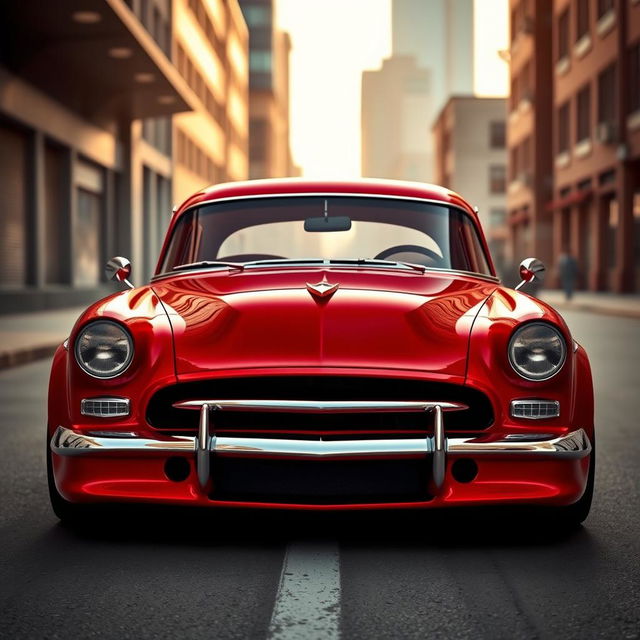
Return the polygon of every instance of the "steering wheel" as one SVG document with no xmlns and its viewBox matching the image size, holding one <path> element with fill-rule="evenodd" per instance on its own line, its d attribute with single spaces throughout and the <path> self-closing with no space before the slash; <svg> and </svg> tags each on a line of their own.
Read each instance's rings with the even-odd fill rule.
<svg viewBox="0 0 640 640">
<path fill-rule="evenodd" d="M 427 248 L 417 245 L 408 244 L 406 245 L 398 245 L 390 247 L 382 251 L 375 256 L 374 259 L 384 260 L 395 254 L 402 253 L 409 253 L 409 252 L 421 254 L 428 258 L 431 264 L 436 265 L 443 262 L 443 258 L 435 252 Z"/>
</svg>

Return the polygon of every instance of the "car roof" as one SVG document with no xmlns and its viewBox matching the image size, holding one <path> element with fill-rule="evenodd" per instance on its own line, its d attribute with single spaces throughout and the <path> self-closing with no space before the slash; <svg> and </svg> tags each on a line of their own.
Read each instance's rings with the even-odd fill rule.
<svg viewBox="0 0 640 640">
<path fill-rule="evenodd" d="M 230 198 L 253 197 L 262 195 L 319 194 L 347 194 L 389 196 L 424 199 L 457 206 L 468 212 L 477 223 L 477 216 L 472 206 L 458 194 L 444 187 L 425 183 L 378 179 L 336 180 L 315 180 L 304 178 L 280 178 L 276 179 L 255 180 L 223 183 L 207 187 L 188 198 L 177 210 L 178 215 L 188 208 L 198 204 L 215 200 Z"/>
</svg>

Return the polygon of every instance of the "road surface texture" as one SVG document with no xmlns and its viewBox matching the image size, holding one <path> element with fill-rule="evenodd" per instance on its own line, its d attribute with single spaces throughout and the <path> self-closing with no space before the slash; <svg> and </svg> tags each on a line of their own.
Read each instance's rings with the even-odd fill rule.
<svg viewBox="0 0 640 640">
<path fill-rule="evenodd" d="M 514 516 L 490 513 L 420 518 L 409 514 L 359 515 L 204 514 L 128 512 L 116 514 L 108 522 L 78 530 L 59 526 L 48 505 L 44 451 L 45 398 L 49 364 L 43 361 L 0 372 L 0 485 L 2 498 L 0 518 L 0 638 L 376 638 L 639 638 L 640 630 L 640 320 L 566 312 L 575 337 L 587 347 L 595 374 L 598 438 L 596 493 L 592 513 L 582 529 L 558 534 L 552 526 L 523 524 Z"/>
</svg>

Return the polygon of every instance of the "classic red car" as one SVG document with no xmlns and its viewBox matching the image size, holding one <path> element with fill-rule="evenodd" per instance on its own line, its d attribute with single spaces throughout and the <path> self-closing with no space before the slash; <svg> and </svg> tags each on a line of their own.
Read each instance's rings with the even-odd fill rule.
<svg viewBox="0 0 640 640">
<path fill-rule="evenodd" d="M 587 356 L 556 311 L 538 299 L 499 284 L 475 210 L 461 196 L 441 187 L 379 180 L 343 182 L 290 179 L 224 184 L 199 191 L 174 212 L 152 282 L 114 294 L 88 307 L 54 357 L 50 382 L 47 447 L 51 501 L 59 518 L 74 518 L 89 503 L 132 502 L 220 507 L 310 509 L 406 509 L 507 504 L 537 505 L 566 522 L 580 522 L 588 515 L 594 486 L 594 436 L 592 380 Z M 118 257 L 107 265 L 112 277 L 129 285 L 130 264 Z M 521 263 L 522 284 L 534 279 L 545 267 L 531 258 Z"/>
</svg>

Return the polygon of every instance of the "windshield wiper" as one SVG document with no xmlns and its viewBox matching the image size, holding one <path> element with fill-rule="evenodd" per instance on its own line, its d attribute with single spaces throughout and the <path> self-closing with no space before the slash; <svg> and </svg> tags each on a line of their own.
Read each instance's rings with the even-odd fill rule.
<svg viewBox="0 0 640 640">
<path fill-rule="evenodd" d="M 351 264 L 367 266 L 373 266 L 380 265 L 378 266 L 400 265 L 423 273 L 427 270 L 425 266 L 404 262 L 374 259 L 367 259 L 361 258 L 359 259 L 332 259 L 328 262 L 331 264 Z"/>
<path fill-rule="evenodd" d="M 173 271 L 177 271 L 219 266 L 222 267 L 227 267 L 231 269 L 237 269 L 240 271 L 244 271 L 244 265 L 238 263 L 221 261 L 208 261 L 201 261 L 179 265 L 172 268 Z"/>
<path fill-rule="evenodd" d="M 245 265 L 255 266 L 287 264 L 321 264 L 325 263 L 325 259 L 310 259 L 282 258 L 280 259 L 273 259 L 257 260 L 245 263 Z"/>
</svg>

